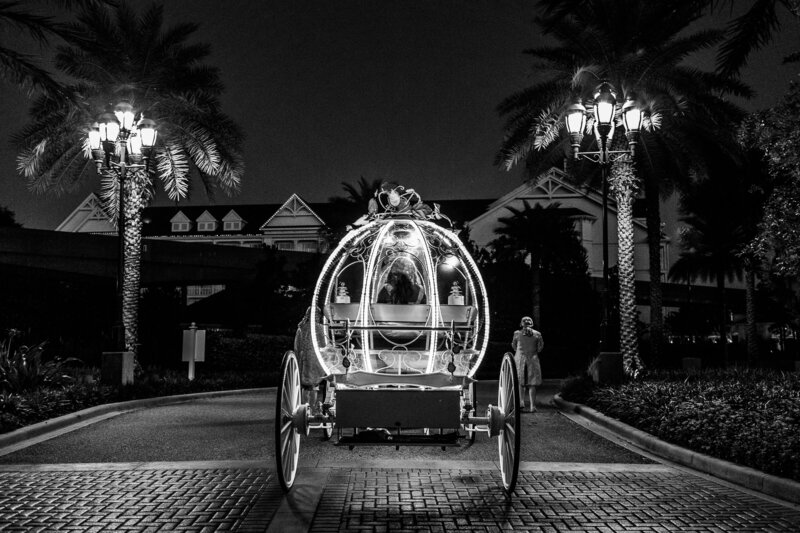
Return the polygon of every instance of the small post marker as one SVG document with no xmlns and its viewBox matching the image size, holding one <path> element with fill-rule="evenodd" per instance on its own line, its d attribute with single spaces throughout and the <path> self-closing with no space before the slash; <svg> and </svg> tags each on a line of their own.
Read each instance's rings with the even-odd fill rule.
<svg viewBox="0 0 800 533">
<path fill-rule="evenodd" d="M 195 362 L 203 362 L 205 359 L 205 343 L 206 331 L 198 329 L 196 323 L 192 322 L 188 330 L 183 330 L 183 341 L 182 360 L 188 362 L 188 378 L 191 382 L 195 377 Z"/>
</svg>

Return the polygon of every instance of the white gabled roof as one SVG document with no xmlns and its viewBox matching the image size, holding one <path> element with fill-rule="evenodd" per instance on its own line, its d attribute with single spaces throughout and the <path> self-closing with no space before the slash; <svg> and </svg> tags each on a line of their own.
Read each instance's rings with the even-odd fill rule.
<svg viewBox="0 0 800 533">
<path fill-rule="evenodd" d="M 170 222 L 174 223 L 179 222 L 191 222 L 191 221 L 182 211 L 178 211 L 170 220 Z"/>
<path fill-rule="evenodd" d="M 69 232 L 109 232 L 116 231 L 116 226 L 106 211 L 102 201 L 95 193 L 90 193 L 64 220 L 55 230 Z"/>
<path fill-rule="evenodd" d="M 196 221 L 199 222 L 217 222 L 217 219 L 210 214 L 208 210 L 205 210 L 201 215 L 197 217 Z"/>
<path fill-rule="evenodd" d="M 489 217 L 496 218 L 497 211 L 505 208 L 505 206 L 516 200 L 538 200 L 557 201 L 564 198 L 584 198 L 602 207 L 602 194 L 594 189 L 587 187 L 582 189 L 565 181 L 568 175 L 557 167 L 553 167 L 534 179 L 528 180 L 491 204 L 483 214 L 470 221 L 470 225 L 474 225 Z M 613 195 L 609 195 L 608 210 L 612 213 L 617 214 L 616 204 Z M 634 219 L 634 224 L 643 227 L 647 227 L 642 221 Z"/>
<path fill-rule="evenodd" d="M 276 219 L 284 217 L 298 218 L 301 217 L 310 217 L 316 220 L 320 226 L 324 225 L 323 220 L 294 192 L 287 200 L 259 229 L 262 231 L 266 230 Z"/>
<path fill-rule="evenodd" d="M 244 222 L 244 219 L 234 210 L 232 209 L 221 219 L 225 222 L 236 221 L 240 221 Z"/>
</svg>

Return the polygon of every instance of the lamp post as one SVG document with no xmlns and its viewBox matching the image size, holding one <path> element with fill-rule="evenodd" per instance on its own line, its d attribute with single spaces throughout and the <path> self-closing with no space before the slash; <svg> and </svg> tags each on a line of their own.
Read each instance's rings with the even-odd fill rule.
<svg viewBox="0 0 800 533">
<path fill-rule="evenodd" d="M 634 156 L 642 121 L 642 113 L 637 105 L 633 94 L 628 95 L 620 113 L 628 142 L 628 150 L 609 150 L 616 127 L 615 116 L 617 112 L 617 96 L 615 88 L 609 83 L 604 81 L 597 86 L 594 92 L 592 112 L 588 112 L 579 100 L 566 110 L 565 121 L 575 160 L 582 158 L 599 164 L 601 168 L 602 186 L 602 232 L 603 274 L 601 340 L 601 351 L 608 349 L 608 326 L 609 306 L 608 297 L 609 275 L 608 225 L 608 175 L 610 164 L 626 155 Z M 597 142 L 598 151 L 581 151 L 580 146 L 586 127 L 587 115 L 593 118 L 593 134 Z"/>
<path fill-rule="evenodd" d="M 136 122 L 137 114 L 129 103 L 121 102 L 116 107 L 113 115 L 109 113 L 102 114 L 89 131 L 88 140 L 97 169 L 98 175 L 117 180 L 119 198 L 117 227 L 119 244 L 116 287 L 119 309 L 114 335 L 117 348 L 122 352 L 126 351 L 125 331 L 123 319 L 123 309 L 124 301 L 123 288 L 125 276 L 124 262 L 125 252 L 125 188 L 127 173 L 147 171 L 151 151 L 155 144 L 157 134 L 154 121 L 144 118 L 138 113 L 140 119 Z"/>
</svg>

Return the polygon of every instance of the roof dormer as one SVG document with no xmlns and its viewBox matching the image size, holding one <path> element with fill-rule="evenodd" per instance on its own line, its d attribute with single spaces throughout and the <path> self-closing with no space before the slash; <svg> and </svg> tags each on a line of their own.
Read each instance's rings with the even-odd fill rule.
<svg viewBox="0 0 800 533">
<path fill-rule="evenodd" d="M 231 209 L 222 219 L 223 223 L 223 231 L 241 231 L 245 221 L 238 214 L 235 210 Z"/>
<path fill-rule="evenodd" d="M 181 211 L 177 211 L 179 212 L 170 219 L 172 232 L 187 232 L 190 230 L 191 222 L 189 218 Z"/>
<path fill-rule="evenodd" d="M 197 224 L 197 230 L 201 232 L 212 232 L 217 230 L 218 224 L 217 219 L 212 216 L 206 209 L 196 220 Z"/>
</svg>

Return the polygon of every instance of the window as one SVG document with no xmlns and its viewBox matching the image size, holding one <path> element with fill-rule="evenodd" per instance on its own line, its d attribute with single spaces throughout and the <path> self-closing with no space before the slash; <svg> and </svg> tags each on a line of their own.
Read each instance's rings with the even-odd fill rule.
<svg viewBox="0 0 800 533">
<path fill-rule="evenodd" d="M 198 222 L 198 231 L 214 231 L 216 228 L 216 222 L 211 221 L 207 221 L 205 222 Z"/>
<path fill-rule="evenodd" d="M 240 220 L 235 220 L 231 221 L 225 221 L 224 224 L 224 230 L 227 231 L 240 231 L 241 229 L 241 224 L 242 224 Z"/>
<path fill-rule="evenodd" d="M 189 223 L 187 222 L 172 222 L 172 232 L 188 232 L 189 230 Z"/>
<path fill-rule="evenodd" d="M 305 252 L 317 252 L 318 248 L 317 241 L 313 240 L 304 240 L 298 242 L 297 250 Z"/>
<path fill-rule="evenodd" d="M 292 241 L 276 241 L 274 245 L 277 249 L 282 250 L 294 250 L 294 242 Z"/>
</svg>

